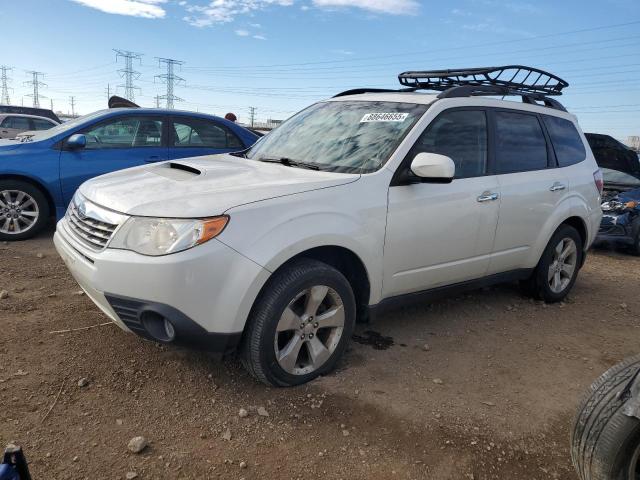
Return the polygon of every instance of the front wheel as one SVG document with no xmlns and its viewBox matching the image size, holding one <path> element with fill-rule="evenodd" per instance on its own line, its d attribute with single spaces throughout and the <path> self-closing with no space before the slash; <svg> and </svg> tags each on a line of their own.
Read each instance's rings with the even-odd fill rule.
<svg viewBox="0 0 640 480">
<path fill-rule="evenodd" d="M 273 386 L 292 386 L 305 383 L 332 370 L 342 355 L 353 332 L 356 314 L 354 294 L 348 281 L 339 271 L 324 263 L 308 259 L 302 259 L 284 267 L 271 278 L 252 309 L 241 349 L 241 359 L 245 367 L 256 379 Z"/>
<path fill-rule="evenodd" d="M 28 183 L 16 180 L 0 180 L 0 240 L 4 241 L 11 240 L 24 240 L 32 237 L 46 225 L 49 219 L 49 206 L 44 194 L 36 187 Z"/>
<path fill-rule="evenodd" d="M 551 238 L 540 259 L 538 264 L 531 277 L 522 283 L 524 292 L 535 298 L 549 302 L 559 302 L 565 298 L 573 286 L 582 262 L 583 250 L 582 240 L 576 229 L 569 225 L 564 224 L 559 227 Z"/>
</svg>

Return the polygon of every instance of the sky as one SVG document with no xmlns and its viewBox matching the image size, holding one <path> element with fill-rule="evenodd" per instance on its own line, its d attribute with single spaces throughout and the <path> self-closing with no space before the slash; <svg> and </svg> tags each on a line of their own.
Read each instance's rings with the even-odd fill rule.
<svg viewBox="0 0 640 480">
<path fill-rule="evenodd" d="M 115 48 L 142 54 L 133 66 L 137 72 L 135 99 L 141 106 L 155 106 L 155 96 L 166 94 L 166 87 L 156 75 L 164 74 L 157 57 L 170 58 L 183 62 L 174 72 L 185 81 L 175 86 L 175 94 L 183 100 L 175 103 L 176 108 L 201 111 L 222 115 L 232 110 L 243 122 L 249 121 L 249 107 L 255 107 L 257 120 L 284 119 L 308 105 L 346 89 L 362 87 L 397 88 L 397 73 L 409 70 L 524 64 L 547 70 L 567 80 L 570 85 L 560 99 L 578 117 L 583 130 L 610 134 L 622 140 L 640 133 L 640 86 L 636 80 L 640 71 L 640 0 L 450 0 L 446 2 L 422 0 L 0 0 L 3 48 L 0 52 L 0 64 L 14 68 L 8 72 L 11 103 L 32 105 L 29 70 L 43 71 L 40 104 L 65 112 L 71 112 L 70 97 L 74 96 L 75 112 L 84 114 L 106 107 L 107 91 L 124 95 L 123 80 L 117 70 L 125 67 L 122 57 L 116 58 Z"/>
</svg>

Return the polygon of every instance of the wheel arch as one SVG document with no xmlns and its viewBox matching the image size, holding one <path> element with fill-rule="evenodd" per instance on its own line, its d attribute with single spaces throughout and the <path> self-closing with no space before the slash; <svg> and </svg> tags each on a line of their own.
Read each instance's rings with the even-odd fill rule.
<svg viewBox="0 0 640 480">
<path fill-rule="evenodd" d="M 326 245 L 309 248 L 294 255 L 283 262 L 273 270 L 270 278 L 278 271 L 286 267 L 297 260 L 304 258 L 317 260 L 333 267 L 345 276 L 349 282 L 353 290 L 356 301 L 357 309 L 357 317 L 359 321 L 365 321 L 368 313 L 368 306 L 371 293 L 371 286 L 369 274 L 365 265 L 361 258 L 352 250 L 343 246 L 335 245 Z M 268 280 L 262 287 L 257 298 L 260 296 L 268 284 Z"/>
<path fill-rule="evenodd" d="M 558 228 L 562 225 L 568 225 L 576 229 L 581 237 L 583 249 L 586 249 L 588 242 L 588 234 L 586 222 L 582 218 L 578 216 L 571 216 L 564 220 L 558 227 Z"/>
<path fill-rule="evenodd" d="M 0 174 L 0 181 L 7 180 L 12 180 L 21 181 L 27 183 L 40 190 L 45 197 L 47 201 L 50 216 L 56 216 L 56 206 L 51 192 L 47 189 L 43 183 L 33 178 L 24 175 L 14 174 Z"/>
</svg>

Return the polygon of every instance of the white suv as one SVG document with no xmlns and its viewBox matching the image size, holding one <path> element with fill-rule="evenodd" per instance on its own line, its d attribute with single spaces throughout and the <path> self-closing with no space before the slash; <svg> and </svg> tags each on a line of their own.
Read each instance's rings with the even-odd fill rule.
<svg viewBox="0 0 640 480">
<path fill-rule="evenodd" d="M 353 91 L 313 105 L 295 115 L 245 152 L 188 159 L 134 168 L 94 178 L 81 186 L 55 233 L 56 248 L 85 292 L 122 329 L 161 342 L 181 344 L 224 353 L 237 350 L 250 373 L 267 384 L 282 386 L 298 385 L 330 371 L 344 352 L 356 321 L 398 301 L 429 298 L 451 288 L 471 288 L 498 282 L 520 280 L 526 292 L 548 302 L 562 300 L 571 289 L 600 224 L 600 172 L 574 117 L 548 98 L 524 94 L 524 103 L 486 98 L 505 86 L 471 86 L 461 83 L 436 96 L 412 91 Z M 514 86 L 502 93 L 518 93 Z"/>
</svg>

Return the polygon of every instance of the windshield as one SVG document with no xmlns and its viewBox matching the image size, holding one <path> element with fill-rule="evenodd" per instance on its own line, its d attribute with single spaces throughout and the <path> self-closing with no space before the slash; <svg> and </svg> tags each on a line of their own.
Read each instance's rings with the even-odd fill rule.
<svg viewBox="0 0 640 480">
<path fill-rule="evenodd" d="M 277 160 L 282 159 L 314 165 L 323 171 L 369 173 L 377 170 L 386 163 L 401 141 L 427 109 L 429 105 L 389 102 L 355 101 L 331 101 L 316 104 L 298 113 L 262 139 L 247 152 L 247 157 L 257 160 Z"/>
<path fill-rule="evenodd" d="M 51 138 L 59 134 L 76 127 L 95 117 L 97 117 L 103 114 L 105 110 L 102 110 L 67 121 L 47 130 L 37 131 L 33 132 L 33 135 L 29 135 L 30 139 L 34 141 Z"/>
<path fill-rule="evenodd" d="M 640 186 L 640 180 L 633 176 L 623 172 L 616 170 L 606 168 L 602 168 L 603 178 L 605 184 L 615 184 L 620 185 L 631 186 L 635 187 Z"/>
</svg>

